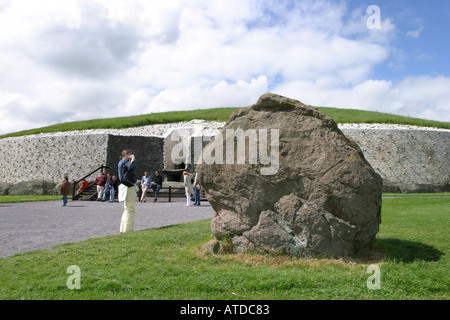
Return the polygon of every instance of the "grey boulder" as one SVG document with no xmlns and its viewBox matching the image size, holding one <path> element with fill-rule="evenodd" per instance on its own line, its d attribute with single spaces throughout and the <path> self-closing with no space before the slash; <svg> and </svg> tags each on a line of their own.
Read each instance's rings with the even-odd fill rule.
<svg viewBox="0 0 450 320">
<path fill-rule="evenodd" d="M 309 257 L 337 257 L 361 255 L 369 251 L 381 224 L 381 200 L 382 180 L 365 159 L 358 145 L 340 131 L 333 120 L 315 108 L 292 99 L 272 94 L 264 94 L 254 105 L 233 112 L 219 136 L 203 148 L 204 153 L 216 156 L 215 162 L 197 164 L 200 181 L 215 212 L 211 225 L 211 231 L 218 240 L 231 238 L 235 252 L 246 252 L 251 251 Z M 257 148 L 250 143 L 251 135 L 247 138 L 248 142 L 240 146 L 238 138 L 232 149 L 227 136 L 231 130 L 257 134 Z M 245 148 L 245 164 L 238 161 L 238 147 Z M 251 153 L 258 149 L 257 161 L 251 161 Z M 270 154 L 272 163 L 260 160 Z M 267 131 L 267 139 L 262 139 Z"/>
</svg>

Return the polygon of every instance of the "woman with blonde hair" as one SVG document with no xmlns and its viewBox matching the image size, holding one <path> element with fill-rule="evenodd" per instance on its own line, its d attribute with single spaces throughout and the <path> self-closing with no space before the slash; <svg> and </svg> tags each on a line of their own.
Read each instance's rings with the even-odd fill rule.
<svg viewBox="0 0 450 320">
<path fill-rule="evenodd" d="M 190 173 L 186 171 L 183 171 L 184 185 L 185 189 L 185 193 L 187 200 L 186 206 L 188 207 L 191 206 L 191 194 L 194 194 L 194 191 L 191 179 Z"/>
</svg>

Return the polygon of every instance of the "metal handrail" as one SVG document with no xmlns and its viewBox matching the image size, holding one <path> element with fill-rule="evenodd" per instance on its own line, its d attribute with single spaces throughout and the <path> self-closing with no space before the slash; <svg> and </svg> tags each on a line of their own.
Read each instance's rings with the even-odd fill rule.
<svg viewBox="0 0 450 320">
<path fill-rule="evenodd" d="M 111 169 L 110 167 L 105 165 L 101 165 L 101 166 L 97 168 L 91 172 L 80 179 L 76 181 L 74 179 L 73 184 L 72 198 L 74 198 L 75 197 L 76 187 L 77 184 L 93 174 L 98 171 L 101 170 L 102 173 L 104 169 Z"/>
</svg>

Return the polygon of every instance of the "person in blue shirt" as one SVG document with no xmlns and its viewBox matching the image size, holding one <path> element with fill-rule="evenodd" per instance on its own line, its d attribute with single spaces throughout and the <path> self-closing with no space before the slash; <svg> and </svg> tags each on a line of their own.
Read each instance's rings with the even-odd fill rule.
<svg viewBox="0 0 450 320">
<path fill-rule="evenodd" d="M 124 213 L 123 211 L 120 227 L 120 232 L 122 233 L 134 230 L 135 201 L 135 189 L 134 184 L 136 183 L 136 173 L 135 156 L 131 150 L 126 149 L 122 151 L 121 155 L 121 159 L 118 164 L 118 169 L 119 181 L 122 181 L 124 169 L 130 171 L 131 175 L 128 176 L 128 181 L 134 185 L 129 187 L 124 185 L 127 189 L 126 197 L 124 203 Z"/>
<path fill-rule="evenodd" d="M 108 193 L 111 194 L 111 190 L 110 192 L 112 181 L 112 177 L 110 173 L 109 172 L 106 176 L 106 181 L 103 193 L 102 202 L 105 202 Z"/>
</svg>

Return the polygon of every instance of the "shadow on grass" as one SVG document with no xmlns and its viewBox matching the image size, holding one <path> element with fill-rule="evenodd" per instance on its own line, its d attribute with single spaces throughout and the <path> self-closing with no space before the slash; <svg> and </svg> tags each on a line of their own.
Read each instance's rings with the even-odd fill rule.
<svg viewBox="0 0 450 320">
<path fill-rule="evenodd" d="M 438 250 L 431 246 L 422 243 L 398 239 L 388 238 L 386 239 L 377 239 L 376 243 L 383 251 L 386 259 L 390 259 L 395 260 L 401 262 L 405 262 L 410 263 L 416 261 L 438 261 L 444 253 Z"/>
</svg>

